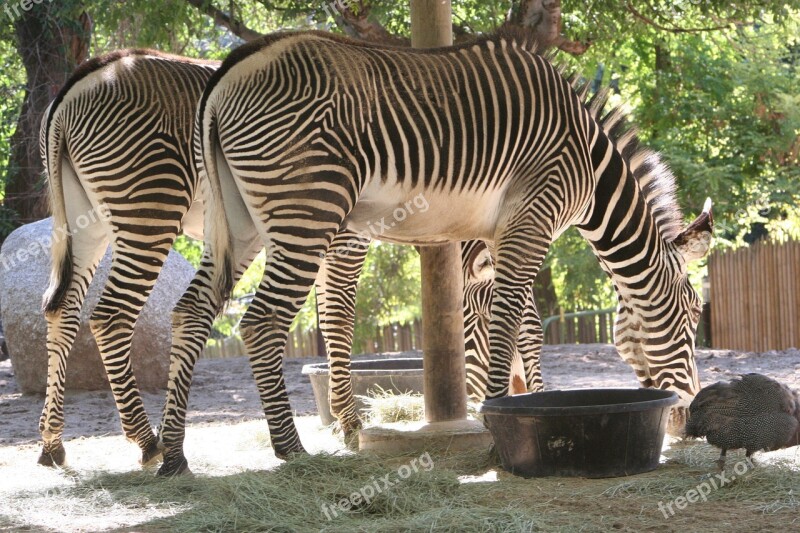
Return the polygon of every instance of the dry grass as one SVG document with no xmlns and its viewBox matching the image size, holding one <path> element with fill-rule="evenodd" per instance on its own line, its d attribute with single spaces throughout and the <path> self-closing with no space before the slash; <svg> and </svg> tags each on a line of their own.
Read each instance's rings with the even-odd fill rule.
<svg viewBox="0 0 800 533">
<path fill-rule="evenodd" d="M 36 446 L 5 447 L 0 454 L 0 530 L 105 531 L 439 531 L 467 532 L 476 531 L 721 531 L 792 530 L 800 524 L 800 448 L 758 456 L 759 466 L 708 495 L 708 502 L 699 501 L 665 519 L 658 504 L 668 502 L 703 483 L 703 476 L 714 471 L 717 452 L 705 443 L 675 443 L 665 449 L 663 465 L 655 472 L 627 478 L 589 480 L 569 478 L 522 479 L 502 472 L 484 452 L 456 455 L 433 455 L 434 466 L 428 471 L 422 469 L 401 481 L 397 468 L 411 463 L 413 456 L 387 459 L 341 451 L 342 445 L 312 417 L 300 417 L 297 422 L 305 443 L 315 455 L 298 457 L 287 463 L 276 460 L 269 449 L 265 425 L 262 420 L 223 426 L 189 427 L 186 452 L 196 476 L 165 480 L 137 470 L 135 448 L 120 437 L 80 439 L 66 443 L 72 466 L 71 471 L 55 471 L 35 466 Z M 366 502 L 329 520 L 321 510 L 387 475 L 398 483 Z M 742 455 L 730 454 L 729 473 Z"/>
<path fill-rule="evenodd" d="M 416 422 L 424 419 L 424 399 L 421 394 L 403 393 L 396 393 L 391 390 L 387 390 L 378 387 L 369 396 L 358 396 L 368 407 L 365 419 L 366 425 L 377 425 L 401 422 Z"/>
</svg>

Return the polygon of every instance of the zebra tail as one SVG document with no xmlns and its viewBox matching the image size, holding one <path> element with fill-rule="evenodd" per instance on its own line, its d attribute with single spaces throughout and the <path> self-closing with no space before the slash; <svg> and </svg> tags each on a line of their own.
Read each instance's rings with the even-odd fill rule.
<svg viewBox="0 0 800 533">
<path fill-rule="evenodd" d="M 51 269 L 49 285 L 43 296 L 42 310 L 46 313 L 52 313 L 57 311 L 64 300 L 71 282 L 73 273 L 72 239 L 68 227 L 68 221 L 64 195 L 61 169 L 62 153 L 64 147 L 63 130 L 58 107 L 51 109 L 52 103 L 43 116 L 40 132 L 40 150 L 47 175 L 49 187 L 49 202 L 53 220 L 53 226 L 51 242 Z M 62 228 L 67 231 L 61 232 L 57 228 Z"/>
<path fill-rule="evenodd" d="M 224 198 L 217 165 L 217 150 L 219 146 L 219 139 L 216 118 L 212 112 L 201 118 L 204 127 L 200 129 L 202 137 L 202 159 L 210 191 L 205 219 L 206 233 L 206 246 L 214 263 L 214 267 L 211 282 L 211 288 L 220 311 L 224 303 L 228 300 L 233 289 L 233 264 L 229 226 L 225 210 Z"/>
</svg>

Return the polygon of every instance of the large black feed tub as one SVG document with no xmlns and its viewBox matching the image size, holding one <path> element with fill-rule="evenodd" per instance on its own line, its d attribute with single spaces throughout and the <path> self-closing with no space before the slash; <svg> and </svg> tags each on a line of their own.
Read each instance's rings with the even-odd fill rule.
<svg viewBox="0 0 800 533">
<path fill-rule="evenodd" d="M 679 399 L 674 392 L 652 389 L 588 389 L 532 393 L 487 400 L 479 408 L 492 435 L 504 469 L 524 477 L 557 476 L 575 476 L 593 478 L 624 476 L 650 471 L 658 466 L 670 409 Z"/>
</svg>

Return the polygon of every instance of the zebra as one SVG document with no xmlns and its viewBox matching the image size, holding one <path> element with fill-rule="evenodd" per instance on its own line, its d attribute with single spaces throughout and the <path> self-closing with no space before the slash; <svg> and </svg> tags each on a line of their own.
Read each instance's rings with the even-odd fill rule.
<svg viewBox="0 0 800 533">
<path fill-rule="evenodd" d="M 203 195 L 192 157 L 191 137 L 196 106 L 205 84 L 221 63 L 187 58 L 144 49 L 128 49 L 94 58 L 77 69 L 45 113 L 40 134 L 40 147 L 49 179 L 51 207 L 54 218 L 52 278 L 43 302 L 47 323 L 48 381 L 39 427 L 44 442 L 38 463 L 49 466 L 65 464 L 66 454 L 62 441 L 64 425 L 63 407 L 67 358 L 80 324 L 80 309 L 100 258 L 111 241 L 113 252 L 111 273 L 101 298 L 92 315 L 91 326 L 103 359 L 126 437 L 141 447 L 141 464 L 151 464 L 160 458 L 160 449 L 139 395 L 129 358 L 133 328 L 171 246 L 180 231 L 198 239 L 203 235 Z M 318 289 L 322 328 L 333 371 L 331 401 L 346 433 L 353 433 L 359 425 L 349 380 L 349 358 L 352 341 L 356 285 L 370 240 L 344 229 L 337 239 L 348 248 L 326 260 Z M 78 226 L 76 219 L 91 209 L 103 209 L 110 217 L 106 225 L 100 220 L 64 239 L 61 231 Z M 485 324 L 478 324 L 471 335 L 486 338 Z M 468 345 L 486 346 L 467 337 Z M 469 373 L 486 371 L 471 365 Z M 483 297 L 487 303 L 491 292 L 484 292 Z M 475 360 L 487 361 L 486 353 Z"/>
<path fill-rule="evenodd" d="M 613 140 L 634 134 L 618 124 L 609 136 L 571 85 L 552 63 L 538 53 L 528 33 L 503 30 L 470 43 L 432 50 L 412 50 L 366 44 L 320 32 L 277 33 L 247 44 L 229 54 L 207 85 L 198 107 L 194 141 L 198 164 L 207 175 L 210 188 L 205 255 L 201 267 L 174 309 L 170 379 L 159 433 L 166 448 L 159 474 L 172 475 L 189 467 L 182 451 L 186 405 L 192 369 L 215 317 L 253 247 L 267 246 L 268 260 L 260 286 L 240 324 L 276 455 L 282 458 L 304 451 L 290 412 L 281 361 L 289 327 L 342 227 L 363 233 L 367 226 L 421 193 L 431 207 L 386 230 L 381 240 L 418 245 L 477 239 L 492 242 L 495 273 L 489 330 L 490 354 L 486 398 L 506 395 L 513 351 L 531 285 L 550 243 L 569 226 L 576 226 L 611 277 L 619 297 L 614 339 L 621 357 L 633 367 L 642 386 L 674 390 L 681 401 L 671 414 L 673 432 L 684 425 L 686 408 L 699 387 L 693 351 L 701 303 L 686 274 L 687 263 L 707 253 L 712 229 L 710 206 L 691 224 L 683 229 L 671 174 L 659 165 L 654 168 L 632 140 L 621 152 Z M 626 162 L 645 158 L 635 176 Z"/>
<path fill-rule="evenodd" d="M 202 200 L 200 196 L 190 141 L 196 104 L 205 85 L 220 63 L 179 57 L 150 50 L 122 50 L 89 60 L 76 70 L 44 113 L 40 134 L 40 149 L 49 183 L 51 211 L 54 219 L 51 276 L 42 304 L 47 324 L 48 373 L 45 402 L 39 424 L 44 444 L 38 462 L 46 466 L 63 465 L 66 456 L 62 441 L 64 425 L 63 408 L 67 357 L 80 325 L 80 310 L 99 261 L 111 242 L 112 262 L 108 280 L 89 321 L 101 355 L 126 437 L 141 448 L 143 465 L 160 458 L 160 447 L 146 415 L 131 367 L 130 350 L 134 325 L 176 237 L 181 232 L 202 239 Z M 77 225 L 76 218 L 87 211 L 102 209 L 105 215 L 85 227 Z"/>
<path fill-rule="evenodd" d="M 491 313 L 491 302 L 494 272 L 491 248 L 486 242 L 478 240 L 462 241 L 462 268 L 464 283 L 464 321 L 466 380 L 468 398 L 474 402 L 480 402 L 484 399 L 488 376 L 489 350 L 488 326 Z M 509 393 L 514 394 L 543 391 L 544 387 L 540 365 L 540 354 L 543 341 L 542 326 L 536 311 L 532 293 L 525 305 L 522 321 L 509 379 Z"/>
</svg>

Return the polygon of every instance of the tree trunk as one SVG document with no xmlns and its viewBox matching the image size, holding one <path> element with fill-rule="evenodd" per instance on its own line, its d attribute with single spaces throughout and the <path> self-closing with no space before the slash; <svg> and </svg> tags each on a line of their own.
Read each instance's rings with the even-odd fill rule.
<svg viewBox="0 0 800 533">
<path fill-rule="evenodd" d="M 543 320 L 549 316 L 555 315 L 559 313 L 559 305 L 557 296 L 552 282 L 551 269 L 547 266 L 541 269 L 537 275 L 533 287 L 534 300 L 541 319 Z"/>
<path fill-rule="evenodd" d="M 84 11 L 72 18 L 67 15 L 68 11 L 54 2 L 35 5 L 29 10 L 20 12 L 21 16 L 15 22 L 16 45 L 27 74 L 26 92 L 16 131 L 10 140 L 11 148 L 10 161 L 6 182 L 5 206 L 15 212 L 17 226 L 47 217 L 48 205 L 43 173 L 43 167 L 39 152 L 39 133 L 41 120 L 44 112 L 77 65 L 87 58 L 92 21 Z"/>
<path fill-rule="evenodd" d="M 431 423 L 466 419 L 467 412 L 466 401 L 465 353 L 463 303 L 463 284 L 460 246 L 457 242 L 444 245 L 420 247 L 421 279 L 421 294 L 423 338 L 424 396 L 426 420 Z M 452 45 L 452 18 L 450 0 L 411 0 L 411 14 L 412 46 L 417 49 Z"/>
<path fill-rule="evenodd" d="M 655 43 L 655 88 L 654 101 L 650 104 L 656 106 L 656 109 L 663 109 L 662 99 L 666 93 L 665 82 L 663 78 L 671 68 L 671 63 L 669 50 L 663 43 Z M 655 140 L 659 137 L 658 124 L 653 124 L 652 129 L 651 140 Z"/>
</svg>

